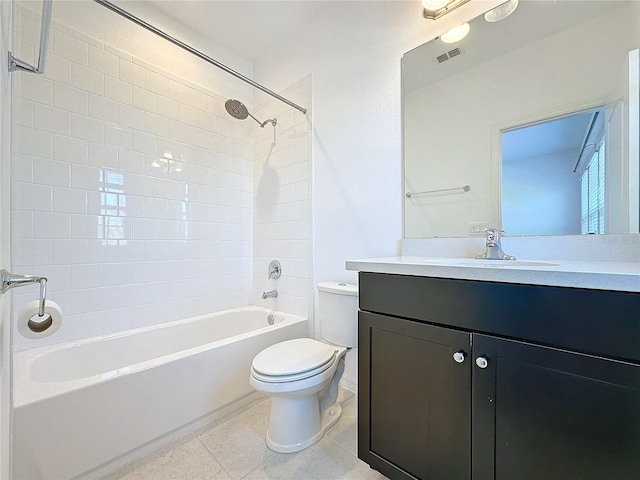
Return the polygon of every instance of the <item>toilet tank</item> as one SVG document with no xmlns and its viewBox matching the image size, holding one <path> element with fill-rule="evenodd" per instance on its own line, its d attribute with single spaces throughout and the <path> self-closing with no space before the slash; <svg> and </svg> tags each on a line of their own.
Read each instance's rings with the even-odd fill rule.
<svg viewBox="0 0 640 480">
<path fill-rule="evenodd" d="M 323 282 L 318 285 L 318 306 L 317 313 L 319 317 L 319 321 L 321 338 L 335 345 L 353 348 L 357 347 L 357 323 L 358 301 L 358 285 L 335 282 Z"/>
</svg>

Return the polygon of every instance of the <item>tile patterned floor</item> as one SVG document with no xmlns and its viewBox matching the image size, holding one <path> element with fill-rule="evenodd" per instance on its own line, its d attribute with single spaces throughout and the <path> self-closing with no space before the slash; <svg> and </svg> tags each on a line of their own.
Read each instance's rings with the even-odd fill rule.
<svg viewBox="0 0 640 480">
<path fill-rule="evenodd" d="M 382 480 L 386 478 L 357 458 L 357 443 L 356 428 L 357 402 L 355 394 L 341 389 L 339 399 L 343 407 L 343 415 L 339 422 L 327 432 L 319 442 L 300 452 L 289 454 L 276 453 L 267 448 L 264 439 L 268 426 L 270 400 L 266 398 L 254 402 L 190 434 L 163 447 L 157 451 L 106 476 L 101 480 L 306 480 Z"/>
</svg>

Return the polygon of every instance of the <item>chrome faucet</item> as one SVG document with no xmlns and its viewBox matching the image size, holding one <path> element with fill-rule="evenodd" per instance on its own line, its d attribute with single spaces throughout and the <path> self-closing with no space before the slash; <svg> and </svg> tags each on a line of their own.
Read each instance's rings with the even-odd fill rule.
<svg viewBox="0 0 640 480">
<path fill-rule="evenodd" d="M 486 240 L 486 249 L 484 254 L 476 256 L 476 259 L 512 260 L 516 260 L 517 259 L 513 256 L 505 254 L 502 249 L 500 240 L 501 240 L 502 235 L 506 235 L 504 231 L 493 228 L 485 228 Z"/>
<path fill-rule="evenodd" d="M 276 298 L 278 297 L 278 293 L 277 290 L 272 290 L 267 292 L 263 290 L 262 297 L 263 300 L 269 298 Z"/>
</svg>

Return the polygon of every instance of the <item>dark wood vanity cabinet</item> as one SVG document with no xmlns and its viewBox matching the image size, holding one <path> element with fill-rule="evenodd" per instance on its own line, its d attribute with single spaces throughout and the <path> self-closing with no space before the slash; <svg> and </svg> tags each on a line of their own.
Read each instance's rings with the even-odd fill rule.
<svg viewBox="0 0 640 480">
<path fill-rule="evenodd" d="M 359 399 L 358 417 L 368 421 L 359 423 L 359 457 L 392 479 L 391 472 L 397 468 L 398 478 L 442 479 L 446 478 L 459 479 L 468 478 L 470 466 L 471 398 L 471 360 L 456 363 L 452 358 L 453 352 L 469 352 L 471 335 L 465 332 L 364 312 L 359 312 L 359 362 L 366 361 L 368 375 L 359 375 L 359 392 L 366 400 Z M 387 464 L 392 465 L 392 470 L 387 469 Z"/>
<path fill-rule="evenodd" d="M 358 436 L 358 457 L 391 479 L 556 480 L 640 480 L 640 295 L 636 293 L 612 292 L 367 273 L 360 273 Z M 533 322 L 556 333 L 555 344 L 548 332 L 538 333 L 523 321 Z M 613 343 L 618 346 L 611 355 L 601 350 Z M 574 327 L 573 340 L 565 329 Z M 572 318 L 562 317 L 573 310 Z"/>
<path fill-rule="evenodd" d="M 480 353 L 488 357 L 488 365 L 483 370 L 474 365 L 472 393 L 472 478 L 507 480 L 569 479 L 584 480 L 623 479 L 640 479 L 640 366 L 628 363 L 482 335 L 474 335 L 474 358 Z"/>
</svg>

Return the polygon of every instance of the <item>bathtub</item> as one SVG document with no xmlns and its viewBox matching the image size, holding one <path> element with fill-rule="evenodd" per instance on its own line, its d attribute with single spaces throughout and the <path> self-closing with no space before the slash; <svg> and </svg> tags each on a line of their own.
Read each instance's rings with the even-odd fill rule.
<svg viewBox="0 0 640 480">
<path fill-rule="evenodd" d="M 226 413 L 253 393 L 248 381 L 251 362 L 254 356 L 269 345 L 288 339 L 308 336 L 308 324 L 305 318 L 251 306 L 83 340 L 19 352 L 14 355 L 13 477 L 19 479 L 90 478 L 122 464 L 151 445 L 159 445 L 173 434 L 195 428 Z M 267 324 L 270 313 L 274 318 L 274 325 Z"/>
</svg>

